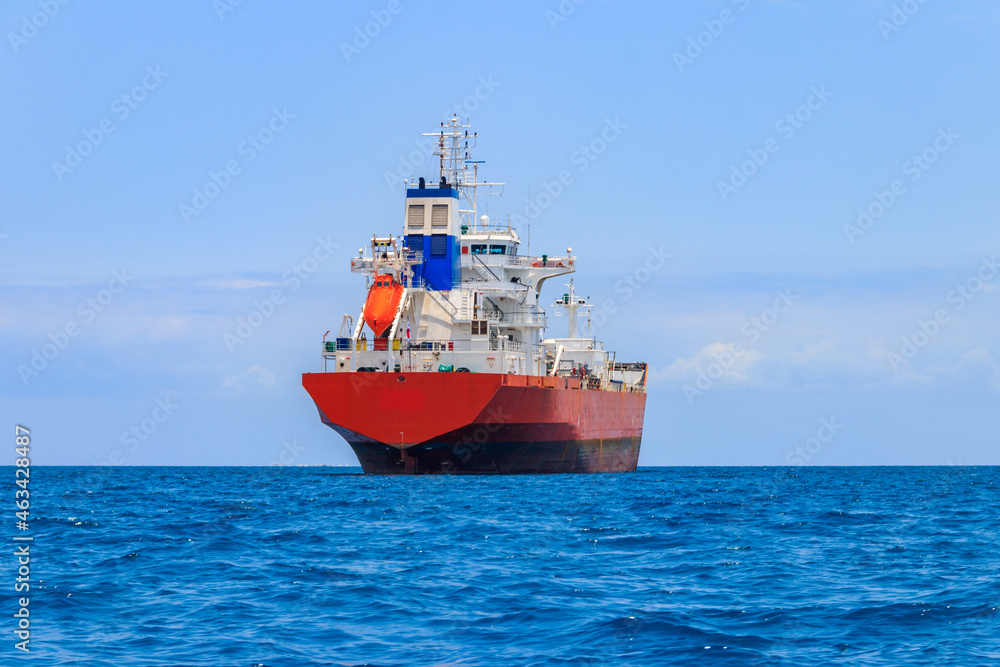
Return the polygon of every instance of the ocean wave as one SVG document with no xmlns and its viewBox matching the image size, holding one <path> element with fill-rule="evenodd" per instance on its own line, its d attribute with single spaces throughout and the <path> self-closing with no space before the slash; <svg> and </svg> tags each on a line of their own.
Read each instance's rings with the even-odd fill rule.
<svg viewBox="0 0 1000 667">
<path fill-rule="evenodd" d="M 33 665 L 263 665 L 268 667 L 328 665 L 797 665 L 986 664 L 1000 660 L 1000 596 L 996 587 L 996 529 L 993 508 L 1000 506 L 1000 472 L 984 467 L 956 482 L 944 469 L 645 469 L 633 475 L 411 478 L 365 477 L 355 470 L 243 468 L 38 468 L 32 508 L 39 581 L 33 589 Z"/>
</svg>

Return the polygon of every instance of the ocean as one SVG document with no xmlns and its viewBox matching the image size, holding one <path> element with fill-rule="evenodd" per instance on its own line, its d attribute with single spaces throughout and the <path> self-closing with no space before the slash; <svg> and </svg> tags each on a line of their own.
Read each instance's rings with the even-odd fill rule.
<svg viewBox="0 0 1000 667">
<path fill-rule="evenodd" d="M 207 666 L 656 665 L 1000 665 L 1000 550 L 997 539 L 1000 467 L 641 468 L 634 474 L 386 477 L 360 475 L 360 468 L 242 468 L 34 467 L 31 476 L 31 653 L 15 650 L 16 565 L 13 508 L 8 511 L 1 588 L 5 622 L 0 664 L 98 667 L 203 665 Z M 14 503 L 13 468 L 6 467 L 9 496 Z"/>
</svg>

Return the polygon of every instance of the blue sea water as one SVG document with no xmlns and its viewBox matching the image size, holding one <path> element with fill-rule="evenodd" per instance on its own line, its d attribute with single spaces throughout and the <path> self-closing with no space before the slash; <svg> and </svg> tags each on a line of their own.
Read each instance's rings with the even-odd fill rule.
<svg viewBox="0 0 1000 667">
<path fill-rule="evenodd" d="M 999 468 L 647 468 L 633 474 L 429 477 L 377 477 L 342 468 L 36 468 L 32 470 L 31 654 L 14 651 L 13 620 L 6 611 L 0 664 L 113 666 L 530 665 L 1000 665 L 1000 555 L 997 538 L 1000 476 Z M 3 610 L 15 611 L 13 556 L 0 565 Z M 4 529 L 8 546 L 16 531 Z"/>
</svg>

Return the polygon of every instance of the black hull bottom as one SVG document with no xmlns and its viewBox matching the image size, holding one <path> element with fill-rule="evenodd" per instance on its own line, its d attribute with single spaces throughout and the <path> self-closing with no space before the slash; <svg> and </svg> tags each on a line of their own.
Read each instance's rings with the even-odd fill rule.
<svg viewBox="0 0 1000 667">
<path fill-rule="evenodd" d="M 630 472 L 636 469 L 641 440 L 640 436 L 619 438 L 576 441 L 527 442 L 491 442 L 480 445 L 474 442 L 456 444 L 452 441 L 440 443 L 423 443 L 403 450 L 378 442 L 349 440 L 365 473 L 376 474 L 502 474 Z"/>
</svg>

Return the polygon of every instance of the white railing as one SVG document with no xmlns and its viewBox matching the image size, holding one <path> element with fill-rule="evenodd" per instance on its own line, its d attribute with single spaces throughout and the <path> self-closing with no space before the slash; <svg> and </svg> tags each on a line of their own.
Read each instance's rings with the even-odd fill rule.
<svg viewBox="0 0 1000 667">
<path fill-rule="evenodd" d="M 355 272 L 373 272 L 378 266 L 386 264 L 390 265 L 397 260 L 397 253 L 392 252 L 388 252 L 386 259 L 378 258 L 378 259 L 366 256 L 351 258 L 351 270 Z M 407 250 L 398 256 L 406 264 L 420 264 L 423 260 L 422 251 L 411 251 Z"/>
<path fill-rule="evenodd" d="M 547 320 L 544 313 L 514 312 L 516 313 L 504 313 L 499 322 L 501 326 L 510 325 L 537 326 L 543 328 L 547 326 Z"/>
<path fill-rule="evenodd" d="M 526 267 L 535 268 L 575 268 L 576 258 L 571 256 L 566 256 L 558 257 L 548 256 L 544 259 L 540 256 L 504 256 L 504 261 L 506 266 Z"/>
<path fill-rule="evenodd" d="M 490 339 L 490 351 L 499 351 L 510 352 L 529 355 L 529 362 L 531 356 L 539 354 L 539 346 L 530 343 L 522 342 L 516 342 L 508 340 L 501 340 L 500 338 Z"/>
<path fill-rule="evenodd" d="M 479 254 L 462 254 L 461 259 L 462 268 L 470 268 L 480 261 L 487 267 L 548 268 L 561 268 L 576 269 L 576 258 L 572 256 L 549 256 L 545 258 L 537 256 L 501 255 Z"/>
<path fill-rule="evenodd" d="M 338 352 L 348 353 L 356 351 L 365 352 L 387 352 L 391 350 L 396 353 L 410 351 L 443 352 L 451 352 L 455 351 L 466 352 L 472 350 L 472 340 L 437 339 L 433 340 L 373 339 L 338 339 L 328 340 L 323 343 L 323 356 L 330 358 L 336 356 Z"/>
<path fill-rule="evenodd" d="M 527 291 L 530 287 L 517 283 L 513 283 L 501 281 L 486 280 L 482 281 L 463 281 L 462 287 L 474 290 L 483 294 L 489 294 L 502 295 L 506 296 L 516 292 Z"/>
</svg>

